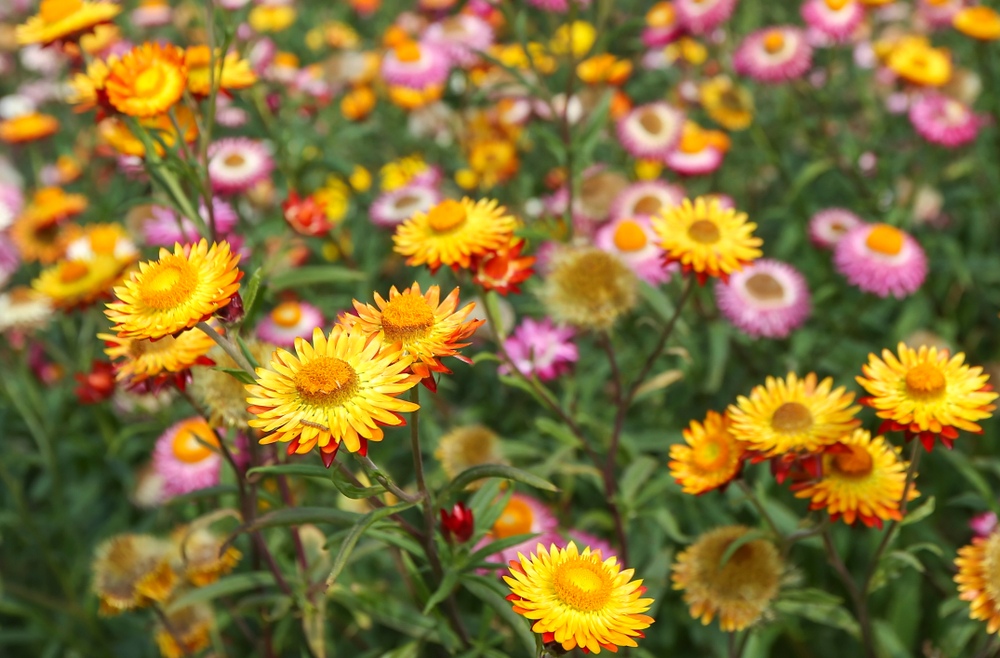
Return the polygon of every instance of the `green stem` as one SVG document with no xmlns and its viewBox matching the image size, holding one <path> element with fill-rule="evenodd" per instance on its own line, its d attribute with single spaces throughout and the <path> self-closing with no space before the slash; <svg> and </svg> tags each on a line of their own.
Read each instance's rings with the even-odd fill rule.
<svg viewBox="0 0 1000 658">
<path fill-rule="evenodd" d="M 238 366 L 256 379 L 256 374 L 253 367 L 246 358 L 240 349 L 225 337 L 218 333 L 215 328 L 210 325 L 206 322 L 202 321 L 195 326 L 213 339 Z"/>
</svg>

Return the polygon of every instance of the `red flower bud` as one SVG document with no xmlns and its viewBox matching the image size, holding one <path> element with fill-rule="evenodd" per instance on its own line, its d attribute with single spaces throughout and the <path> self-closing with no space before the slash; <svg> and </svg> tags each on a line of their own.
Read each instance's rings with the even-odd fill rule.
<svg viewBox="0 0 1000 658">
<path fill-rule="evenodd" d="M 83 404 L 95 404 L 103 401 L 111 397 L 115 389 L 115 371 L 112 363 L 94 360 L 91 372 L 75 374 L 75 378 L 80 385 L 74 390 L 78 400 Z"/>
<path fill-rule="evenodd" d="M 285 220 L 298 234 L 315 237 L 322 236 L 331 231 L 332 225 L 328 218 L 322 205 L 311 195 L 301 199 L 296 192 L 292 191 L 287 199 L 282 205 Z"/>
<path fill-rule="evenodd" d="M 470 539 L 474 530 L 474 521 L 472 511 L 461 502 L 454 505 L 450 514 L 444 509 L 440 509 L 442 531 L 446 540 L 450 542 L 464 543 Z"/>
</svg>

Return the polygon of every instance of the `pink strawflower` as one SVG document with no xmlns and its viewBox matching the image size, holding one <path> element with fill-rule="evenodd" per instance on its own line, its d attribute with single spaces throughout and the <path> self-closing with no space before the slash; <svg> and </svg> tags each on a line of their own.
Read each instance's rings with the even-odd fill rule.
<svg viewBox="0 0 1000 658">
<path fill-rule="evenodd" d="M 152 4 L 140 3 L 137 7 L 133 9 L 129 15 L 130 22 L 134 25 L 145 28 L 162 26 L 170 24 L 172 17 L 172 9 L 169 4 Z"/>
<path fill-rule="evenodd" d="M 176 243 L 195 243 L 202 237 L 195 223 L 188 217 L 179 218 L 172 209 L 154 205 L 151 209 L 151 218 L 142 224 L 142 230 L 146 243 L 152 246 L 172 247 Z M 213 198 L 213 211 L 217 236 L 229 233 L 237 224 L 237 215 L 232 206 L 220 199 Z M 210 217 L 206 206 L 203 201 L 199 206 L 199 215 L 207 227 L 210 225 Z"/>
<path fill-rule="evenodd" d="M 616 127 L 617 136 L 624 149 L 635 158 L 662 159 L 674 149 L 680 140 L 684 123 L 684 113 L 665 102 L 655 102 L 642 105 L 636 107 L 618 121 Z"/>
<path fill-rule="evenodd" d="M 381 74 L 386 83 L 413 89 L 423 89 L 444 84 L 450 72 L 451 61 L 449 56 L 441 47 L 425 41 L 405 43 L 389 51 L 384 55 L 381 66 Z"/>
<path fill-rule="evenodd" d="M 802 6 L 801 11 L 802 17 L 809 26 L 838 43 L 842 43 L 848 40 L 855 32 L 864 19 L 865 13 L 864 6 L 857 0 L 848 0 L 844 2 L 831 2 L 831 0 L 808 0 Z"/>
<path fill-rule="evenodd" d="M 668 269 L 663 267 L 663 251 L 658 245 L 659 241 L 648 217 L 621 217 L 606 224 L 597 231 L 594 242 L 599 249 L 615 254 L 643 280 L 654 286 L 669 280 L 676 267 Z"/>
<path fill-rule="evenodd" d="M 193 417 L 181 421 L 169 427 L 158 439 L 154 448 L 152 460 L 153 468 L 164 479 L 164 495 L 171 497 L 210 487 L 219 483 L 222 458 L 218 448 L 218 436 L 202 417 Z"/>
<path fill-rule="evenodd" d="M 847 232 L 865 223 L 862 219 L 849 210 L 841 208 L 828 208 L 814 214 L 809 223 L 809 234 L 811 241 L 819 247 L 832 250 Z"/>
<path fill-rule="evenodd" d="M 6 183 L 0 182 L 0 231 L 3 231 L 11 225 L 16 217 L 20 214 L 24 204 L 23 194 L 20 187 L 11 183 Z"/>
<path fill-rule="evenodd" d="M 506 568 L 510 560 L 516 559 L 518 553 L 529 553 L 539 543 L 546 545 L 560 541 L 557 529 L 558 523 L 557 519 L 542 501 L 524 494 L 514 493 L 489 533 L 476 543 L 474 550 L 478 550 L 497 540 L 529 533 L 533 536 L 520 543 L 491 555 L 486 559 L 502 568 Z"/>
<path fill-rule="evenodd" d="M 570 0 L 526 0 L 527 4 L 535 7 L 543 11 L 558 13 L 565 13 L 569 11 L 570 5 Z M 576 0 L 577 7 L 584 8 L 590 6 L 591 0 Z"/>
<path fill-rule="evenodd" d="M 734 325 L 752 337 L 783 338 L 804 323 L 811 311 L 810 296 L 805 279 L 794 267 L 776 260 L 760 259 L 729 275 L 728 282 L 719 281 L 714 289 L 718 306 L 723 315 Z"/>
<path fill-rule="evenodd" d="M 969 525 L 972 530 L 977 537 L 987 537 L 996 529 L 998 522 L 997 515 L 993 512 L 985 512 L 975 516 L 970 520 Z"/>
<path fill-rule="evenodd" d="M 223 194 L 231 194 L 245 191 L 269 177 L 274 167 L 274 161 L 268 148 L 263 142 L 247 138 L 236 137 L 221 139 L 208 146 L 208 174 L 214 191 Z"/>
<path fill-rule="evenodd" d="M 555 379 L 567 371 L 578 359 L 578 349 L 572 341 L 575 332 L 570 328 L 555 326 L 549 317 L 538 321 L 526 317 L 503 344 L 515 368 L 524 375 L 537 377 L 544 382 Z M 502 375 L 511 374 L 511 368 L 506 364 L 501 364 L 499 371 Z"/>
<path fill-rule="evenodd" d="M 611 218 L 616 219 L 621 218 L 644 217 L 648 218 L 656 215 L 662 210 L 680 205 L 686 195 L 684 190 L 678 185 L 658 180 L 634 182 L 616 197 L 612 205 Z"/>
<path fill-rule="evenodd" d="M 218 94 L 216 102 L 216 112 L 215 116 L 216 122 L 220 125 L 231 128 L 241 127 L 247 123 L 249 119 L 247 111 L 233 104 L 232 100 L 223 94 Z"/>
<path fill-rule="evenodd" d="M 678 23 L 687 31 L 696 34 L 706 34 L 730 18 L 736 7 L 737 0 L 675 0 L 673 4 Z"/>
<path fill-rule="evenodd" d="M 963 0 L 917 0 L 916 7 L 917 16 L 930 27 L 935 28 L 948 28 L 952 27 L 953 19 L 956 14 L 968 4 Z"/>
<path fill-rule="evenodd" d="M 296 300 L 286 300 L 273 309 L 258 325 L 256 331 L 260 339 L 283 348 L 292 348 L 297 337 L 307 338 L 311 337 L 315 328 L 323 326 L 324 321 L 321 311 L 316 307 L 310 304 Z"/>
<path fill-rule="evenodd" d="M 683 32 L 683 29 L 679 22 L 675 21 L 672 25 L 664 27 L 644 27 L 642 34 L 642 40 L 645 47 L 653 49 L 658 48 L 662 48 L 676 40 Z"/>
<path fill-rule="evenodd" d="M 802 77 L 811 67 L 812 49 L 803 30 L 794 26 L 775 26 L 755 31 L 747 36 L 736 50 L 733 61 L 735 70 L 739 73 L 765 83 L 778 83 L 788 81 Z"/>
<path fill-rule="evenodd" d="M 369 216 L 373 224 L 386 228 L 392 228 L 408 219 L 418 212 L 427 212 L 444 198 L 436 187 L 423 184 L 411 184 L 380 194 L 372 203 L 369 210 Z"/>
<path fill-rule="evenodd" d="M 852 284 L 867 292 L 883 297 L 891 295 L 897 298 L 903 298 L 911 294 L 921 286 L 927 274 L 927 261 L 924 251 L 916 240 L 906 232 L 886 224 L 864 224 L 848 232 L 835 247 L 834 262 L 837 269 Z"/>
<path fill-rule="evenodd" d="M 664 163 L 668 168 L 682 175 L 688 176 L 707 175 L 717 170 L 723 163 L 725 156 L 725 152 L 714 145 L 706 143 L 698 150 L 685 149 L 683 139 L 681 144 L 666 156 Z"/>
<path fill-rule="evenodd" d="M 463 13 L 446 18 L 429 26 L 424 34 L 424 41 L 441 49 L 448 57 L 453 65 L 461 67 L 470 67 L 479 60 L 479 53 L 486 50 L 493 44 L 494 38 L 493 28 L 483 19 L 471 14 Z"/>
<path fill-rule="evenodd" d="M 975 141 L 980 127 L 985 124 L 985 119 L 977 115 L 964 103 L 935 92 L 927 92 L 916 98 L 910 106 L 909 118 L 917 133 L 929 142 L 949 148 L 955 148 L 966 145 Z"/>
<path fill-rule="evenodd" d="M 6 233 L 0 232 L 0 290 L 2 290 L 12 276 L 17 270 L 20 264 L 19 250 L 12 240 L 7 237 Z"/>
</svg>

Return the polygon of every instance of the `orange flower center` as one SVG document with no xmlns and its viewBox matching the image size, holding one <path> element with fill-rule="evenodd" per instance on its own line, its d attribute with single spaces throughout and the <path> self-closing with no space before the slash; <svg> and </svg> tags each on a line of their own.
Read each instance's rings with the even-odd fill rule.
<svg viewBox="0 0 1000 658">
<path fill-rule="evenodd" d="M 293 383 L 301 399 L 310 404 L 321 406 L 336 406 L 344 403 L 353 395 L 358 385 L 357 373 L 351 365 L 340 359 L 328 356 L 320 356 L 302 365 L 295 375 Z"/>
<path fill-rule="evenodd" d="M 59 279 L 62 283 L 69 284 L 80 280 L 86 276 L 90 270 L 89 266 L 82 260 L 64 262 L 59 272 Z"/>
<path fill-rule="evenodd" d="M 864 447 L 851 445 L 848 452 L 838 452 L 833 457 L 832 464 L 834 468 L 842 474 L 852 476 L 861 476 L 869 474 L 872 470 L 873 464 L 873 460 L 870 454 Z"/>
<path fill-rule="evenodd" d="M 139 282 L 139 295 L 142 302 L 148 307 L 158 310 L 166 310 L 178 307 L 189 299 L 197 286 L 198 278 L 196 271 L 185 258 L 175 255 L 169 255 L 151 265 Z"/>
<path fill-rule="evenodd" d="M 721 238 L 721 233 L 716 223 L 706 219 L 699 219 L 692 223 L 688 230 L 688 236 L 696 242 L 703 244 L 713 244 L 718 242 Z"/>
<path fill-rule="evenodd" d="M 785 45 L 785 38 L 783 34 L 780 30 L 771 30 L 764 36 L 763 43 L 764 49 L 771 54 L 775 54 L 781 51 Z"/>
<path fill-rule="evenodd" d="M 851 0 L 825 0 L 825 4 L 826 4 L 828 8 L 834 11 L 838 11 L 842 9 L 848 5 Z"/>
<path fill-rule="evenodd" d="M 238 153 L 233 153 L 226 156 L 223 160 L 224 164 L 229 167 L 238 167 L 243 165 L 246 161 L 243 155 Z"/>
<path fill-rule="evenodd" d="M 464 205 L 460 202 L 448 199 L 442 202 L 430 210 L 428 217 L 429 224 L 433 230 L 439 233 L 443 233 L 454 229 L 464 224 L 467 218 L 467 212 Z"/>
<path fill-rule="evenodd" d="M 415 42 L 411 40 L 407 40 L 395 46 L 394 51 L 397 59 L 402 62 L 414 62 L 419 60 L 421 56 L 420 46 Z"/>
<path fill-rule="evenodd" d="M 186 463 L 197 463 L 215 454 L 213 447 L 217 448 L 219 444 L 216 434 L 207 423 L 199 419 L 185 424 L 177 432 L 172 442 L 171 447 L 174 455 L 177 459 Z"/>
<path fill-rule="evenodd" d="M 762 301 L 770 301 L 779 300 L 784 297 L 784 289 L 780 282 L 769 274 L 763 273 L 755 273 L 748 278 L 745 284 L 746 290 L 755 298 Z"/>
<path fill-rule="evenodd" d="M 135 79 L 133 87 L 136 95 L 142 97 L 148 97 L 153 96 L 160 92 L 165 81 L 165 77 L 163 72 L 159 66 L 151 66 L 140 73 Z"/>
<path fill-rule="evenodd" d="M 647 13 L 646 17 L 647 25 L 653 28 L 662 28 L 669 27 L 675 23 L 676 13 L 671 3 L 661 2 L 656 5 Z"/>
<path fill-rule="evenodd" d="M 690 125 L 689 127 L 685 127 L 679 147 L 682 152 L 689 154 L 697 153 L 703 150 L 709 146 L 710 142 L 708 134 L 695 125 Z"/>
<path fill-rule="evenodd" d="M 949 0 L 927 0 L 928 4 L 932 5 L 933 6 L 943 6 L 947 4 L 951 1 Z"/>
<path fill-rule="evenodd" d="M 651 109 L 645 109 L 638 117 L 638 122 L 642 128 L 651 134 L 658 134 L 663 130 L 664 126 L 663 122 L 658 113 Z"/>
<path fill-rule="evenodd" d="M 898 229 L 886 224 L 877 224 L 868 235 L 865 242 L 868 248 L 879 253 L 889 256 L 894 256 L 900 253 L 903 246 L 905 234 Z"/>
<path fill-rule="evenodd" d="M 935 365 L 926 363 L 922 363 L 913 367 L 906 373 L 905 380 L 907 389 L 912 393 L 927 395 L 941 393 L 946 387 L 946 379 L 942 371 Z"/>
<path fill-rule="evenodd" d="M 54 23 L 71 15 L 82 8 L 83 4 L 82 0 L 43 0 L 40 6 L 40 14 L 44 22 L 48 24 Z"/>
<path fill-rule="evenodd" d="M 281 327 L 288 328 L 296 326 L 300 321 L 302 316 L 301 307 L 298 301 L 287 301 L 282 303 L 273 310 L 271 316 L 275 324 Z"/>
<path fill-rule="evenodd" d="M 634 205 L 634 211 L 639 214 L 648 215 L 652 215 L 658 212 L 662 206 L 660 199 L 651 195 L 647 195 L 640 198 Z"/>
<path fill-rule="evenodd" d="M 501 515 L 495 523 L 492 529 L 492 533 L 496 539 L 503 539 L 513 536 L 530 533 L 533 525 L 533 513 L 529 504 L 518 498 L 511 498 Z"/>
<path fill-rule="evenodd" d="M 404 342 L 424 337 L 435 322 L 434 312 L 430 305 L 424 297 L 415 293 L 406 292 L 391 299 L 382 312 L 382 328 L 387 340 L 391 342 L 400 341 Z"/>
<path fill-rule="evenodd" d="M 108 255 L 113 254 L 118 241 L 119 236 L 117 230 L 111 227 L 97 227 L 90 232 L 89 239 L 91 248 L 94 253 Z"/>
<path fill-rule="evenodd" d="M 791 434 L 798 433 L 808 430 L 813 424 L 813 417 L 809 409 L 801 403 L 795 402 L 786 402 L 777 408 L 772 417 L 771 421 L 771 425 L 773 429 L 779 432 Z"/>
<path fill-rule="evenodd" d="M 695 465 L 701 470 L 710 472 L 716 471 L 725 465 L 729 461 L 730 455 L 730 449 L 725 436 L 707 436 L 705 440 L 698 445 L 693 449 L 692 456 Z"/>
<path fill-rule="evenodd" d="M 618 224 L 615 230 L 613 238 L 614 243 L 617 249 L 624 252 L 631 252 L 638 251 L 644 248 L 648 241 L 646 233 L 638 223 L 630 220 L 624 220 Z"/>
<path fill-rule="evenodd" d="M 594 612 L 602 610 L 610 599 L 613 588 L 613 580 L 603 565 L 587 558 L 577 556 L 556 567 L 554 581 L 555 594 L 560 601 L 580 611 L 587 612 Z"/>
</svg>

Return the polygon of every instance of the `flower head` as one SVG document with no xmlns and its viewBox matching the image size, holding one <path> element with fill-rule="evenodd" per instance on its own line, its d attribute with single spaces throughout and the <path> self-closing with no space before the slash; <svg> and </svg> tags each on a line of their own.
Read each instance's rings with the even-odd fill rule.
<svg viewBox="0 0 1000 658">
<path fill-rule="evenodd" d="M 953 16 L 953 25 L 957 31 L 981 41 L 994 41 L 1000 38 L 1000 14 L 993 8 L 984 5 L 962 8 Z"/>
<path fill-rule="evenodd" d="M 207 420 L 213 427 L 234 428 L 244 428 L 253 415 L 247 410 L 245 384 L 222 369 L 239 370 L 240 366 L 219 346 L 213 346 L 207 355 L 207 359 L 218 366 L 217 368 L 196 368 L 192 370 L 191 385 L 191 394 L 202 403 L 208 414 Z M 274 345 L 251 338 L 244 341 L 247 350 L 257 364 L 265 364 L 271 361 Z"/>
<path fill-rule="evenodd" d="M 842 208 L 828 208 L 815 213 L 811 218 L 809 224 L 809 235 L 812 242 L 821 248 L 833 249 L 840 240 L 851 230 L 863 224 L 864 220 L 849 210 Z"/>
<path fill-rule="evenodd" d="M 494 432 L 481 424 L 456 427 L 440 437 L 434 455 L 440 463 L 447 477 L 452 480 L 469 468 L 489 464 L 506 464 L 507 460 L 503 457 L 500 447 L 501 438 Z M 483 482 L 479 481 L 471 484 L 468 488 L 478 488 Z"/>
<path fill-rule="evenodd" d="M 952 63 L 948 51 L 932 47 L 926 37 L 918 36 L 911 36 L 900 39 L 892 48 L 886 60 L 886 66 L 902 78 L 914 84 L 930 87 L 939 87 L 945 85 L 952 77 Z"/>
<path fill-rule="evenodd" d="M 910 103 L 909 118 L 917 133 L 929 142 L 950 148 L 955 148 L 969 144 L 975 141 L 981 127 L 986 123 L 986 119 L 978 115 L 966 104 L 938 93 L 930 92 L 920 95 Z"/>
<path fill-rule="evenodd" d="M 168 497 L 185 494 L 219 484 L 221 460 L 217 435 L 202 417 L 193 417 L 176 423 L 168 428 L 158 439 L 154 448 L 152 462 L 154 470 L 163 478 L 163 492 Z"/>
<path fill-rule="evenodd" d="M 713 130 L 706 130 L 694 122 L 688 121 L 684 124 L 682 137 L 676 148 L 665 156 L 664 161 L 668 168 L 682 175 L 689 176 L 707 175 L 722 166 L 725 154 L 730 148 L 730 139 L 725 133 Z"/>
<path fill-rule="evenodd" d="M 642 597 L 645 591 L 640 580 L 631 580 L 635 572 L 631 569 L 622 571 L 616 557 L 594 552 L 587 546 L 581 553 L 574 542 L 570 542 L 564 549 L 552 544 L 548 550 L 539 542 L 534 553 L 527 557 L 519 553 L 517 560 L 510 561 L 510 575 L 503 578 L 513 593 L 506 598 L 511 601 L 515 612 L 533 621 L 532 630 L 543 635 L 543 642 L 556 644 L 566 652 L 578 647 L 590 653 L 599 654 L 603 648 L 616 653 L 619 646 L 637 646 L 634 638 L 644 637 L 642 631 L 655 621 L 645 614 L 653 603 L 652 599 Z"/>
<path fill-rule="evenodd" d="M 971 544 L 960 548 L 955 562 L 958 572 L 953 578 L 958 586 L 959 598 L 970 603 L 970 618 L 987 622 L 987 633 L 997 633 L 1000 628 L 1000 584 L 996 576 L 1000 563 L 1000 531 L 994 530 L 988 537 L 975 537 Z"/>
<path fill-rule="evenodd" d="M 127 263 L 119 260 L 113 256 L 101 254 L 92 258 L 82 259 L 64 260 L 42 271 L 32 284 L 35 289 L 49 297 L 56 307 L 67 309 L 90 304 L 103 295 L 107 294 L 118 280 Z"/>
<path fill-rule="evenodd" d="M 97 547 L 92 567 L 93 590 L 99 596 L 101 613 L 110 615 L 164 601 L 171 595 L 177 583 L 177 577 L 171 565 L 172 548 L 170 543 L 145 534 L 121 534 L 109 538 Z"/>
<path fill-rule="evenodd" d="M 196 96 L 205 97 L 211 93 L 211 83 L 213 79 L 218 89 L 227 92 L 252 86 L 258 80 L 249 62 L 235 52 L 229 52 L 224 55 L 216 51 L 215 72 L 211 72 L 211 52 L 206 45 L 189 46 L 185 52 L 185 63 L 188 73 L 187 86 L 189 91 Z"/>
<path fill-rule="evenodd" d="M 12 118 L 0 121 L 0 140 L 12 144 L 18 144 L 36 141 L 55 134 L 58 130 L 60 125 L 58 120 L 53 116 L 36 112 L 29 112 Z"/>
<path fill-rule="evenodd" d="M 618 138 L 622 145 L 629 154 L 637 158 L 662 159 L 680 142 L 684 121 L 683 113 L 665 102 L 656 102 L 638 106 L 618 121 L 616 129 Z"/>
<path fill-rule="evenodd" d="M 638 300 L 638 279 L 631 269 L 616 256 L 596 248 L 563 249 L 553 256 L 550 272 L 546 278 L 540 296 L 555 321 L 584 329 L 605 330 L 611 327 L 619 317 L 633 309 Z"/>
<path fill-rule="evenodd" d="M 425 214 L 442 201 L 441 193 L 435 186 L 411 184 L 381 193 L 373 202 L 369 209 L 369 215 L 372 223 L 380 227 L 393 228 L 419 213 Z"/>
<path fill-rule="evenodd" d="M 213 339 L 199 329 L 195 328 L 181 333 L 177 337 L 167 336 L 154 341 L 142 338 L 123 338 L 112 334 L 98 333 L 97 337 L 105 342 L 104 353 L 116 364 L 116 380 L 132 385 L 151 379 L 165 382 L 173 377 L 175 381 L 184 381 L 183 374 L 194 365 L 205 365 L 211 362 L 205 356 L 215 345 Z"/>
<path fill-rule="evenodd" d="M 661 211 L 681 205 L 685 196 L 683 189 L 676 185 L 657 180 L 650 180 L 633 183 L 617 194 L 612 203 L 610 210 L 610 216 L 612 220 L 642 218 L 649 219 L 659 214 Z"/>
<path fill-rule="evenodd" d="M 810 294 L 804 277 L 792 266 L 776 260 L 760 259 L 732 275 L 727 282 L 718 282 L 714 290 L 718 306 L 723 315 L 738 328 L 753 337 L 783 338 L 804 323 L 810 312 Z"/>
<path fill-rule="evenodd" d="M 167 618 L 169 625 L 169 629 L 161 623 L 156 626 L 155 640 L 163 658 L 181 658 L 195 654 L 211 646 L 211 631 L 214 621 L 210 607 L 203 604 L 196 604 L 167 612 Z"/>
<path fill-rule="evenodd" d="M 526 317 L 505 342 L 505 350 L 516 369 L 527 376 L 536 376 L 543 381 L 548 381 L 556 378 L 567 371 L 579 358 L 577 347 L 572 341 L 575 332 L 572 328 L 555 326 L 549 317 L 538 321 Z M 499 374 L 510 374 L 511 369 L 506 363 L 500 366 Z"/>
<path fill-rule="evenodd" d="M 983 430 L 976 422 L 990 417 L 995 409 L 994 403 L 998 396 L 987 383 L 989 378 L 980 367 L 971 367 L 964 363 L 966 357 L 962 352 L 952 356 L 946 351 L 924 346 L 914 350 L 901 342 L 897 348 L 898 356 L 884 348 L 881 358 L 870 353 L 868 363 L 862 367 L 863 376 L 855 379 L 870 395 L 858 401 L 875 409 L 877 415 L 885 421 L 880 431 L 904 431 L 921 439 L 928 450 L 932 449 L 936 436 L 949 448 L 958 434 L 958 429 L 980 434 Z"/>
<path fill-rule="evenodd" d="M 123 114 L 138 117 L 149 117 L 165 113 L 179 101 L 184 92 L 187 82 L 187 71 L 184 61 L 184 50 L 169 44 L 145 43 L 129 52 L 111 66 L 105 85 L 109 103 Z"/>
<path fill-rule="evenodd" d="M 210 145 L 208 151 L 208 173 L 214 190 L 222 194 L 231 194 L 246 191 L 269 176 L 274 167 L 274 161 L 266 145 L 260 141 L 239 137 L 219 139 Z"/>
<path fill-rule="evenodd" d="M 676 14 L 677 22 L 686 30 L 695 34 L 706 34 L 729 19 L 736 7 L 737 0 L 675 0 L 673 4 Z"/>
<path fill-rule="evenodd" d="M 773 26 L 756 31 L 747 36 L 734 53 L 733 60 L 735 70 L 739 73 L 765 83 L 779 83 L 800 78 L 809 70 L 812 64 L 812 49 L 807 40 L 805 31 L 793 26 Z"/>
<path fill-rule="evenodd" d="M 176 546 L 184 576 L 196 587 L 202 587 L 217 581 L 220 577 L 232 571 L 242 556 L 239 550 L 229 545 L 223 552 L 224 538 L 196 521 L 189 526 L 181 526 L 174 531 L 171 538 Z"/>
<path fill-rule="evenodd" d="M 702 424 L 693 419 L 688 427 L 682 431 L 685 443 L 671 445 L 669 468 L 671 474 L 682 487 L 685 493 L 697 495 L 726 486 L 741 470 L 746 447 L 729 432 L 729 418 L 725 415 L 710 410 Z"/>
<path fill-rule="evenodd" d="M 437 45 L 425 41 L 421 42 L 406 40 L 401 42 L 387 52 L 382 61 L 381 68 L 382 76 L 387 83 L 394 86 L 419 90 L 443 85 L 449 75 L 451 62 L 446 50 Z"/>
<path fill-rule="evenodd" d="M 535 262 L 535 256 L 522 256 L 521 252 L 525 244 L 524 240 L 514 237 L 509 244 L 501 248 L 491 251 L 476 259 L 474 265 L 473 282 L 480 286 L 487 291 L 495 291 L 503 296 L 510 293 L 519 294 L 521 283 L 530 278 L 534 271 L 532 267 Z"/>
<path fill-rule="evenodd" d="M 733 131 L 745 130 L 751 125 L 754 115 L 754 101 L 751 92 L 746 88 L 738 85 L 727 76 L 717 76 L 703 82 L 699 89 L 700 102 L 711 119 L 726 129 Z"/>
<path fill-rule="evenodd" d="M 865 11 L 863 4 L 858 0 L 808 0 L 801 8 L 801 13 L 806 23 L 826 36 L 839 43 L 845 42 L 852 36 L 864 19 Z"/>
<path fill-rule="evenodd" d="M 723 558 L 734 541 L 742 539 L 752 529 L 742 526 L 724 526 L 704 534 L 692 545 L 677 556 L 672 575 L 674 589 L 684 591 L 683 599 L 689 606 L 691 616 L 707 625 L 718 615 L 722 631 L 730 632 L 743 630 L 760 619 L 778 593 L 783 569 L 778 549 L 769 540 L 757 539 L 743 542 L 723 564 Z"/>
<path fill-rule="evenodd" d="M 474 517 L 472 512 L 462 501 L 455 504 L 450 512 L 444 509 L 440 510 L 442 534 L 449 543 L 455 541 L 459 543 L 463 543 L 467 541 L 472 537 L 474 530 Z"/>
<path fill-rule="evenodd" d="M 25 23 L 16 27 L 16 36 L 18 45 L 38 44 L 43 46 L 58 41 L 70 41 L 92 30 L 97 26 L 109 22 L 122 11 L 122 7 L 116 3 L 105 0 L 42 0 L 38 14 L 27 19 Z"/>
<path fill-rule="evenodd" d="M 852 284 L 864 291 L 883 297 L 893 296 L 901 299 L 915 292 L 924 282 L 928 269 L 926 256 L 920 245 L 911 235 L 893 226 L 881 224 L 863 224 L 851 230 L 837 243 L 834 253 L 834 262 L 837 269 Z"/>
<path fill-rule="evenodd" d="M 323 316 L 318 308 L 310 304 L 294 299 L 288 299 L 277 306 L 259 323 L 256 330 L 259 337 L 263 340 L 281 347 L 292 348 L 297 337 L 309 338 L 315 328 L 323 325 Z"/>
</svg>

